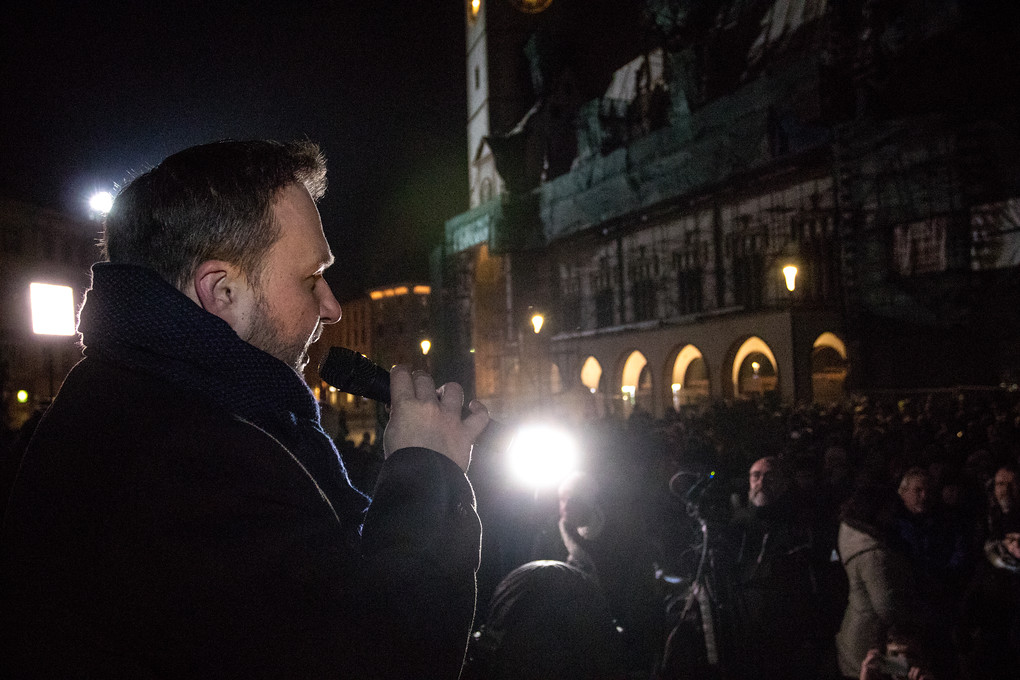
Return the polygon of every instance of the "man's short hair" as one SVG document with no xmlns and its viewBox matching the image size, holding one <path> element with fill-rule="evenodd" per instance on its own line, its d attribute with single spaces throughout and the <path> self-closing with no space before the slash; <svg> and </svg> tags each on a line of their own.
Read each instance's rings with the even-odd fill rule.
<svg viewBox="0 0 1020 680">
<path fill-rule="evenodd" d="M 196 267 L 202 262 L 216 258 L 237 266 L 253 283 L 257 283 L 266 253 L 281 235 L 271 209 L 280 191 L 291 184 L 303 184 L 315 201 L 326 191 L 326 164 L 318 146 L 312 142 L 238 141 L 228 140 L 192 147 L 171 155 L 154 168 L 134 179 L 118 195 L 106 219 L 103 245 L 105 258 L 112 262 L 135 264 L 155 269 L 165 280 L 183 290 Z"/>
</svg>

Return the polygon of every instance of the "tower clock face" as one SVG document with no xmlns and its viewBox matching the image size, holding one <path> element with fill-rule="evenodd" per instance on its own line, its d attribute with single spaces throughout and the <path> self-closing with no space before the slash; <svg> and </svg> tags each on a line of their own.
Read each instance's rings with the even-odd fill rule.
<svg viewBox="0 0 1020 680">
<path fill-rule="evenodd" d="M 529 13 L 537 13 L 543 11 L 551 5 L 552 0 L 510 0 L 511 5 L 516 9 L 522 12 Z"/>
</svg>

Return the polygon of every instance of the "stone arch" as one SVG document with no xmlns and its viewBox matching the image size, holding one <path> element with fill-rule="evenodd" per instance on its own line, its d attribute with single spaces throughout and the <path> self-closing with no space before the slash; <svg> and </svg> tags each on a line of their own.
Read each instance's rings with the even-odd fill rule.
<svg viewBox="0 0 1020 680">
<path fill-rule="evenodd" d="M 842 401 L 845 396 L 845 384 L 848 371 L 848 358 L 845 342 L 835 334 L 827 331 L 818 336 L 812 345 L 811 364 L 812 396 L 814 402 L 825 404 Z"/>
<path fill-rule="evenodd" d="M 633 350 L 628 353 L 622 363 L 622 367 L 619 373 L 620 377 L 620 395 L 622 407 L 621 414 L 626 418 L 632 413 L 635 407 L 640 407 L 650 413 L 654 413 L 654 399 L 652 375 L 647 359 L 643 353 L 637 350 Z"/>
<path fill-rule="evenodd" d="M 766 392 L 779 389 L 779 379 L 778 364 L 773 352 L 767 343 L 758 336 L 750 336 L 737 345 L 730 368 L 728 390 L 729 394 L 737 398 L 749 398 L 762 397 Z"/>
<path fill-rule="evenodd" d="M 581 382 L 590 392 L 594 394 L 600 391 L 603 372 L 601 364 L 594 355 L 589 355 L 582 364 L 580 375 Z"/>
<path fill-rule="evenodd" d="M 585 418 L 601 418 L 605 416 L 607 406 L 605 402 L 606 398 L 605 382 L 607 375 L 598 359 L 593 355 L 588 355 L 583 362 L 579 374 L 579 379 L 584 393 L 583 398 L 579 396 L 578 400 L 581 404 L 580 411 Z"/>
<path fill-rule="evenodd" d="M 672 363 L 669 373 L 670 394 L 673 407 L 679 409 L 680 406 L 704 402 L 710 398 L 710 384 L 707 364 L 701 351 L 694 344 L 687 344 L 680 349 Z"/>
</svg>

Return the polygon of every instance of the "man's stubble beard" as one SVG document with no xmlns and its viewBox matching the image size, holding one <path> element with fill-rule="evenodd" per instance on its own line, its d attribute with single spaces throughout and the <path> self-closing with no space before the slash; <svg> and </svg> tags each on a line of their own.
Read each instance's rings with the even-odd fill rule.
<svg viewBox="0 0 1020 680">
<path fill-rule="evenodd" d="M 259 293 L 251 324 L 251 330 L 247 338 L 243 338 L 250 344 L 277 358 L 301 374 L 309 360 L 307 348 L 321 336 L 323 327 L 321 322 L 317 322 L 316 327 L 309 337 L 302 340 L 288 341 L 272 313 L 265 297 Z"/>
</svg>

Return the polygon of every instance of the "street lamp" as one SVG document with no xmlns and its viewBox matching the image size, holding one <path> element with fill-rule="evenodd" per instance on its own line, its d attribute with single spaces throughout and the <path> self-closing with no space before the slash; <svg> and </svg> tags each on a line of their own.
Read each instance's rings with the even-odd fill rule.
<svg viewBox="0 0 1020 680">
<path fill-rule="evenodd" d="M 422 354 L 427 356 L 430 350 L 431 346 L 431 342 L 427 339 L 423 339 L 420 343 Z"/>
<path fill-rule="evenodd" d="M 544 317 L 540 314 L 534 314 L 531 319 L 531 321 L 535 334 L 539 333 L 544 323 Z"/>
<path fill-rule="evenodd" d="M 793 292 L 796 286 L 796 277 L 798 272 L 798 268 L 791 264 L 784 266 L 782 270 L 788 291 Z"/>
<path fill-rule="evenodd" d="M 90 209 L 97 215 L 103 216 L 109 213 L 112 207 L 114 199 L 112 193 L 105 191 L 101 191 L 92 195 L 89 201 Z"/>
</svg>

